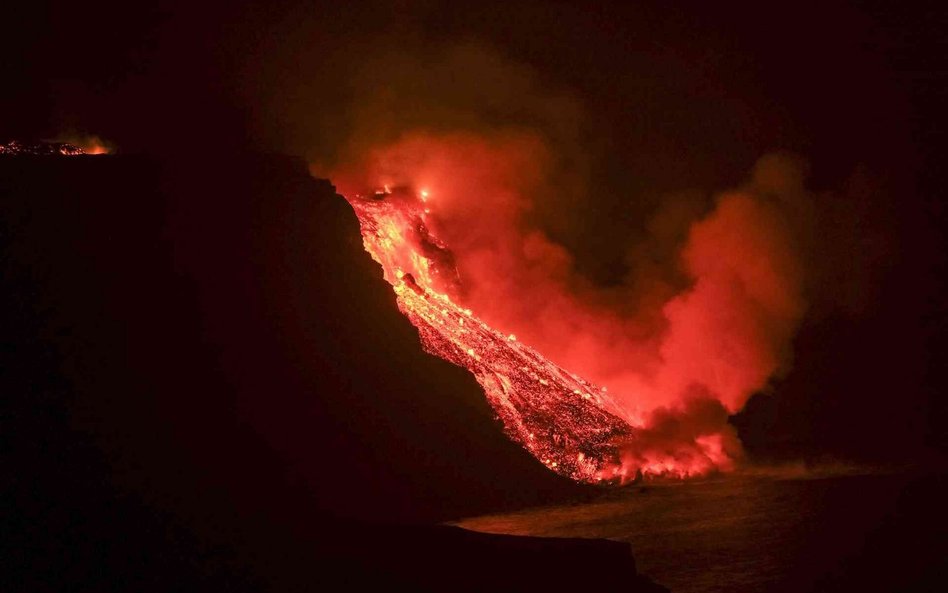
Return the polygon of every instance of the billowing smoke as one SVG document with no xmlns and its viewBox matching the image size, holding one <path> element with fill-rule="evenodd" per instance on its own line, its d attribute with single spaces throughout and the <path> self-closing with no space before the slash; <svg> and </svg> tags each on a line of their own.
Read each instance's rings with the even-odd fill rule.
<svg viewBox="0 0 948 593">
<path fill-rule="evenodd" d="M 632 466 L 643 466 L 671 458 L 705 470 L 729 465 L 740 448 L 727 422 L 728 413 L 738 411 L 749 396 L 787 366 L 793 334 L 805 310 L 802 253 L 809 198 L 802 185 L 801 169 L 792 159 L 777 155 L 762 158 L 745 187 L 718 195 L 711 211 L 702 216 L 677 223 L 687 225 L 677 257 L 667 263 L 688 278 L 683 288 L 675 290 L 651 277 L 629 277 L 623 285 L 602 288 L 587 280 L 576 267 L 569 252 L 528 221 L 534 203 L 556 193 L 549 169 L 556 161 L 548 144 L 536 134 L 519 131 L 502 133 L 408 134 L 398 141 L 366 152 L 364 158 L 332 174 L 343 192 L 364 192 L 367 182 L 421 188 L 429 195 L 431 229 L 454 252 L 462 282 L 461 301 L 494 327 L 513 334 L 564 367 L 606 387 L 624 408 L 620 411 L 633 425 L 645 427 L 628 447 Z"/>
<path fill-rule="evenodd" d="M 792 364 L 792 341 L 808 306 L 809 288 L 815 281 L 803 263 L 813 249 L 816 199 L 805 187 L 806 166 L 794 156 L 776 153 L 762 157 L 739 186 L 716 193 L 669 196 L 629 230 L 627 239 L 607 246 L 630 264 L 624 277 L 606 284 L 592 279 L 565 243 L 556 240 L 549 228 L 568 226 L 581 208 L 595 208 L 588 141 L 582 134 L 582 111 L 568 93 L 548 91 L 532 71 L 479 46 L 465 45 L 415 59 L 406 54 L 382 55 L 353 77 L 353 88 L 362 95 L 350 114 L 348 139 L 336 163 L 315 156 L 314 173 L 330 176 L 344 194 L 365 193 L 383 185 L 411 187 L 428 193 L 428 228 L 453 251 L 461 280 L 460 294 L 453 295 L 494 328 L 513 334 L 563 367 L 607 388 L 622 408 L 618 413 L 639 429 L 635 441 L 626 445 L 626 464 L 659 472 L 668 459 L 702 472 L 731 467 L 741 447 L 727 418 Z M 629 192 L 630 209 L 637 210 L 636 194 Z M 594 242 L 596 229 L 587 229 L 587 237 Z"/>
</svg>

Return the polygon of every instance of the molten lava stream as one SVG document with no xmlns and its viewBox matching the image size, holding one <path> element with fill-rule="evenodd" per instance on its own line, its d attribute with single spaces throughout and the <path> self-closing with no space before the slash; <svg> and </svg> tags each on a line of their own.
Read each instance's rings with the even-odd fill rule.
<svg viewBox="0 0 948 593">
<path fill-rule="evenodd" d="M 507 434 L 553 471 L 581 482 L 623 482 L 633 477 L 620 461 L 621 445 L 633 438 L 633 427 L 619 416 L 615 402 L 600 388 L 561 368 L 531 348 L 492 328 L 455 302 L 448 294 L 458 279 L 451 254 L 447 247 L 430 234 L 426 225 L 425 192 L 417 194 L 407 188 L 386 189 L 369 195 L 348 198 L 359 219 L 365 248 L 383 268 L 385 278 L 394 288 L 399 308 L 418 330 L 424 350 L 469 370 L 483 388 L 488 400 L 502 421 Z"/>
</svg>

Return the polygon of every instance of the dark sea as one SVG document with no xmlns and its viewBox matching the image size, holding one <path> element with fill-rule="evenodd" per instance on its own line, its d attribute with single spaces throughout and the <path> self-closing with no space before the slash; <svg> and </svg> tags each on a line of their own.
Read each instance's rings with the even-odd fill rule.
<svg viewBox="0 0 948 593">
<path fill-rule="evenodd" d="M 640 572 L 678 593 L 790 591 L 948 591 L 948 480 L 944 476 L 878 474 L 831 476 L 731 476 L 705 481 L 632 487 L 607 493 L 591 502 L 466 519 L 455 524 L 468 529 L 494 533 L 560 537 L 606 538 L 630 543 Z M 590 571 L 611 569 L 607 566 L 589 566 Z"/>
</svg>

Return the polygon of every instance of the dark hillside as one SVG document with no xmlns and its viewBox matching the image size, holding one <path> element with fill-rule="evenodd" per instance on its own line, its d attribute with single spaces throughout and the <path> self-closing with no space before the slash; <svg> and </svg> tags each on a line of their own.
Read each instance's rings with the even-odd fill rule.
<svg viewBox="0 0 948 593">
<path fill-rule="evenodd" d="M 421 352 L 415 330 L 396 310 L 393 294 L 362 247 L 355 216 L 329 183 L 311 179 L 301 161 L 281 156 L 215 154 L 158 159 L 138 156 L 0 159 L 3 346 L 0 363 L 2 399 L 4 558 L 13 559 L 24 589 L 72 589 L 124 581 L 128 588 L 176 588 L 179 583 L 295 585 L 312 582 L 308 573 L 343 534 L 358 533 L 373 541 L 373 527 L 350 528 L 352 520 L 398 524 L 426 522 L 576 496 L 579 489 L 544 469 L 502 434 L 477 384 L 463 371 Z M 452 554 L 436 544 L 439 531 L 415 531 L 382 539 L 407 554 L 418 545 Z M 375 566 L 369 542 L 341 549 L 368 555 L 358 562 Z M 406 563 L 409 583 L 420 570 Z M 481 554 L 504 547 L 493 541 Z"/>
</svg>

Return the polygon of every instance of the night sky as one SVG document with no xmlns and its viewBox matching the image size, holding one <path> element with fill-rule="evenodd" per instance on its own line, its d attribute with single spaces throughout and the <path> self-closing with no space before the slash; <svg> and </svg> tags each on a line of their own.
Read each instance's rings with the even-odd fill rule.
<svg viewBox="0 0 948 593">
<path fill-rule="evenodd" d="M 8 364 L 27 369 L 4 379 L 11 390 L 34 384 L 29 371 L 82 392 L 98 385 L 83 368 L 99 369 L 111 394 L 167 368 L 197 379 L 212 403 L 193 403 L 199 388 L 156 381 L 157 417 L 169 419 L 154 444 L 130 427 L 153 427 L 148 413 L 108 397 L 88 409 L 112 410 L 82 446 L 55 440 L 72 461 L 96 465 L 100 448 L 112 469 L 93 469 L 120 497 L 178 479 L 170 466 L 137 474 L 123 456 L 160 460 L 163 444 L 177 442 L 173 459 L 186 460 L 189 442 L 211 466 L 234 445 L 252 470 L 269 471 L 290 499 L 288 517 L 315 497 L 318 514 L 431 521 L 574 494 L 573 486 L 552 477 L 490 431 L 490 414 L 470 380 L 436 364 L 426 386 L 447 391 L 460 380 L 459 401 L 478 421 L 465 429 L 464 455 L 488 454 L 466 474 L 446 461 L 452 440 L 433 427 L 451 405 L 430 401 L 410 410 L 412 385 L 399 383 L 394 402 L 380 410 L 329 402 L 310 409 L 286 393 L 344 389 L 359 336 L 314 344 L 292 327 L 307 322 L 330 334 L 345 332 L 319 312 L 345 310 L 334 266 L 358 252 L 358 234 L 335 230 L 312 245 L 295 221 L 302 216 L 346 217 L 329 206 L 310 210 L 294 198 L 265 215 L 265 176 L 249 156 L 241 176 L 226 181 L 232 154 L 277 153 L 302 158 L 282 188 L 297 198 L 310 190 L 300 174 L 304 164 L 325 172 L 344 165 L 369 144 L 394 140 L 408 130 L 459 131 L 532 130 L 557 149 L 559 184 L 584 188 L 538 197 L 530 221 L 570 251 L 580 275 L 597 287 L 618 286 L 641 266 L 668 258 L 671 246 L 654 244 L 646 256 L 630 257 L 654 214 L 672 201 L 698 213 L 711 210 L 714 194 L 743 183 L 760 157 L 780 152 L 800 162 L 817 201 L 807 312 L 793 341 L 792 365 L 731 419 L 752 462 L 847 462 L 938 467 L 948 449 L 946 301 L 945 111 L 948 89 L 948 12 L 938 2 L 691 3 L 421 2 L 150 3 L 22 2 L 7 8 L 0 29 L 0 142 L 95 134 L 116 146 L 121 176 L 102 189 L 104 214 L 86 217 L 72 238 L 56 239 L 67 215 L 41 224 L 21 213 L 66 207 L 59 193 L 72 191 L 93 200 L 96 174 L 62 170 L 33 206 L 6 172 L 5 279 L 14 287 L 6 304 L 14 338 L 41 351 L 7 349 Z M 177 518 L 166 522 L 143 510 L 156 531 L 185 523 L 201 542 L 232 537 L 181 519 L 212 505 L 173 502 L 198 483 L 219 491 L 244 490 L 234 508 L 264 508 L 274 503 L 236 463 L 201 477 L 197 460 L 177 487 L 163 486 L 144 504 Z M 18 274 L 50 239 L 49 269 L 70 269 L 70 246 L 86 244 L 97 264 L 87 278 L 120 307 L 99 307 L 83 278 L 24 280 Z M 421 486 L 410 464 L 424 454 L 448 492 L 474 489 L 479 500 L 444 503 Z M 378 464 L 399 421 L 421 427 L 385 474 L 351 468 Z M 418 369 L 431 364 L 420 351 L 399 355 L 400 342 L 391 336 L 374 345 L 370 356 Z M 355 408 L 375 431 L 353 451 L 341 446 Z M 124 343 L 141 346 L 114 377 L 100 359 L 120 352 Z M 365 394 L 403 377 L 387 367 L 360 387 Z M 319 482 L 328 470 L 351 478 L 351 488 L 334 491 Z M 326 353 L 318 368 L 294 376 L 309 349 Z M 39 488 L 46 494 L 73 486 L 79 479 L 69 472 Z M 345 450 L 321 468 L 306 449 Z M 255 310 L 248 336 L 231 328 L 242 319 L 241 305 Z M 139 517 L 131 508 L 93 515 L 106 522 Z M 289 537 L 246 525 L 236 538 Z M 165 367 L 154 363 L 183 341 L 187 353 Z M 307 256 L 330 271 L 320 280 L 307 280 Z M 62 403 L 64 426 L 84 422 L 73 404 Z M 66 305 L 53 335 L 41 328 L 63 301 Z M 24 466 L 49 462 L 50 451 L 32 451 Z M 529 477 L 513 495 L 502 487 L 523 472 Z M 387 504 L 364 513 L 374 503 L 372 488 L 388 493 Z M 11 408 L 41 424 L 24 398 Z M 91 342 L 89 367 L 69 367 Z M 218 266 L 234 251 L 246 258 L 232 269 Z M 117 256 L 106 229 L 133 253 Z M 105 496 L 94 488 L 78 496 L 98 504 Z M 335 240 L 348 241 L 345 254 L 328 255 Z M 144 212 L 127 205 L 123 196 L 144 200 Z M 166 550 L 165 544 L 142 540 L 141 549 Z M 265 401 L 252 395 L 267 390 L 284 394 Z M 393 334 L 412 336 L 412 329 L 400 321 Z M 499 468 L 498 484 L 489 486 L 491 466 Z M 21 246 L 19 229 L 37 233 Z M 146 312 L 170 306 L 158 321 Z M 372 318 L 390 320 L 381 304 Z M 132 288 L 114 279 L 130 273 Z"/>
<path fill-rule="evenodd" d="M 538 128 L 569 153 L 567 166 L 584 169 L 592 180 L 584 204 L 552 202 L 544 224 L 580 257 L 586 273 L 605 283 L 621 271 L 615 246 L 666 196 L 690 191 L 707 194 L 740 184 L 758 157 L 775 151 L 788 150 L 809 161 L 812 189 L 842 191 L 854 182 L 870 186 L 872 206 L 859 206 L 894 227 L 882 231 L 919 241 L 918 225 L 933 226 L 933 171 L 945 126 L 941 108 L 944 89 L 944 13 L 935 2 L 899 8 L 871 2 L 789 3 L 773 5 L 687 3 L 672 9 L 659 2 L 602 4 L 525 2 L 442 5 L 432 2 L 325 3 L 277 2 L 263 6 L 239 1 L 198 7 L 164 3 L 71 4 L 58 2 L 16 7 L 3 26 L 3 107 L 2 138 L 51 138 L 66 132 L 99 134 L 127 152 L 177 150 L 239 145 L 296 154 L 321 163 L 337 163 L 360 126 L 375 125 L 379 136 L 393 136 L 418 124 L 437 129 L 514 125 Z M 443 57 L 458 47 L 474 47 L 477 57 L 460 67 Z M 564 224 L 566 208 L 575 224 Z"/>
</svg>

